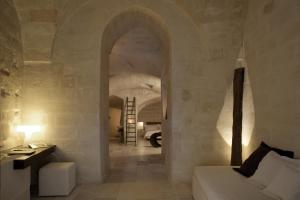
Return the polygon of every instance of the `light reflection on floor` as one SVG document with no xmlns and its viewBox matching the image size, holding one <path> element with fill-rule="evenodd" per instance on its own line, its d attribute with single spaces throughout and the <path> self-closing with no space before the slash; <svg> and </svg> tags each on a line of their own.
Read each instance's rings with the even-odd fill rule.
<svg viewBox="0 0 300 200">
<path fill-rule="evenodd" d="M 77 186 L 76 188 L 69 197 L 54 197 L 32 198 L 32 200 L 192 200 L 191 191 L 191 186 L 184 184 L 171 184 L 168 182 L 161 153 L 161 148 L 152 148 L 149 142 L 141 138 L 137 146 L 129 145 L 124 145 L 117 142 L 117 140 L 111 142 L 110 146 L 111 168 L 111 173 L 108 179 L 102 184 L 86 184 Z"/>
</svg>

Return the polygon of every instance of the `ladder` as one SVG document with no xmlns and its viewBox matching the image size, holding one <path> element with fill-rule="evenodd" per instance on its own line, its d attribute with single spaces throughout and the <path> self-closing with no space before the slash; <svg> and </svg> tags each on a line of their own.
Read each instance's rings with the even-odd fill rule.
<svg viewBox="0 0 300 200">
<path fill-rule="evenodd" d="M 125 143 L 128 144 L 132 144 L 137 145 L 137 133 L 136 122 L 137 124 L 136 115 L 136 99 L 134 96 L 132 100 L 131 99 L 130 101 L 128 97 L 126 97 L 125 108 L 125 128 L 124 130 L 126 131 L 124 135 Z"/>
</svg>

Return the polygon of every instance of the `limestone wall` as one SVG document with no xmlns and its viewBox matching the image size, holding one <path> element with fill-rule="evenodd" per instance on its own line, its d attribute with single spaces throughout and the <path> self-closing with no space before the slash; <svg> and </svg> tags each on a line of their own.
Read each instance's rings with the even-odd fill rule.
<svg viewBox="0 0 300 200">
<path fill-rule="evenodd" d="M 190 1 L 182 4 L 178 1 L 165 0 L 161 1 L 136 0 L 94 0 L 86 1 L 70 0 L 57 10 L 57 14 L 44 16 L 38 10 L 41 8 L 29 8 L 31 3 L 24 5 L 26 10 L 19 8 L 19 12 L 32 14 L 32 9 L 39 20 L 55 16 L 56 19 L 46 23 L 56 22 L 53 44 L 50 52 L 48 43 L 44 43 L 43 49 L 47 53 L 42 58 L 50 62 L 44 62 L 38 58 L 32 57 L 33 62 L 26 62 L 25 82 L 26 86 L 25 104 L 26 111 L 39 110 L 47 115 L 47 130 L 44 137 L 47 141 L 58 145 L 57 158 L 61 160 L 71 160 L 77 163 L 79 182 L 89 182 L 102 181 L 108 173 L 109 164 L 108 155 L 108 93 L 109 89 L 108 74 L 109 54 L 114 42 L 123 34 L 132 28 L 138 23 L 153 31 L 156 36 L 163 42 L 165 63 L 163 74 L 163 101 L 167 111 L 168 119 L 163 121 L 163 128 L 169 133 L 164 141 L 167 170 L 172 181 L 190 181 L 194 165 L 228 164 L 230 147 L 222 137 L 216 126 L 224 101 L 226 90 L 230 87 L 236 59 L 242 43 L 242 23 L 245 12 L 244 1 L 236 0 L 212 1 Z M 52 9 L 52 4 L 50 0 L 48 11 Z M 30 28 L 30 33 L 40 29 Z M 37 43 L 33 42 L 32 47 L 39 47 Z M 18 4 L 22 8 L 22 0 Z M 53 36 L 49 31 L 49 39 Z M 47 34 L 43 34 L 39 35 L 43 37 Z"/>
<path fill-rule="evenodd" d="M 1 10 L 0 15 L 0 145 L 1 149 L 5 149 L 20 145 L 23 143 L 23 137 L 14 131 L 14 126 L 21 121 L 22 112 L 23 84 L 22 80 L 23 70 L 23 65 L 22 44 L 19 20 L 15 8 L 13 1 L 9 0 L 0 0 L 0 6 Z"/>
<path fill-rule="evenodd" d="M 262 140 L 276 146 L 295 150 L 299 156 L 298 120 L 300 115 L 299 105 L 299 45 L 299 2 L 295 0 L 284 1 L 270 0 L 253 0 L 249 1 L 233 0 L 211 1 L 204 0 L 194 1 L 165 0 L 159 1 L 139 0 L 92 0 L 88 1 L 68 0 L 57 0 L 33 1 L 15 0 L 21 23 L 25 56 L 24 88 L 22 91 L 22 54 L 20 29 L 12 1 L 2 0 L 0 4 L 2 11 L 0 17 L 0 67 L 12 69 L 11 77 L 1 75 L 0 80 L 2 86 L 12 91 L 21 88 L 21 97 L 9 96 L 0 99 L 1 109 L 1 137 L 10 138 L 8 128 L 14 119 L 10 117 L 14 110 L 21 110 L 24 119 L 33 112 L 43 113 L 47 126 L 46 133 L 33 139 L 47 141 L 58 145 L 57 160 L 73 160 L 77 165 L 79 182 L 88 182 L 103 181 L 109 170 L 108 145 L 109 122 L 108 117 L 108 97 L 109 89 L 108 74 L 109 54 L 115 41 L 138 23 L 143 24 L 157 36 L 163 43 L 164 66 L 162 78 L 162 92 L 155 90 L 155 97 L 162 96 L 163 110 L 167 110 L 167 120 L 163 119 L 164 139 L 164 151 L 168 174 L 172 181 L 190 181 L 193 167 L 197 165 L 213 165 L 228 164 L 230 157 L 230 146 L 224 138 L 224 128 L 218 129 L 217 124 L 219 119 L 232 83 L 233 74 L 240 49 L 244 40 L 249 79 L 247 83 L 252 89 L 255 118 L 254 132 L 248 145 L 244 145 L 244 151 L 249 152 Z M 137 93 L 144 97 L 153 96 L 153 90 L 148 94 L 145 89 Z M 116 88 L 124 85 L 121 79 L 115 82 Z M 225 109 L 226 114 L 231 113 L 231 109 Z M 21 67 L 15 69 L 14 63 Z"/>
<path fill-rule="evenodd" d="M 80 4 L 76 1 L 69 1 L 59 25 L 53 51 L 55 60 L 65 66 L 76 76 L 89 75 L 95 94 L 99 93 L 98 87 L 101 82 L 100 96 L 106 94 L 108 89 L 105 89 L 108 81 L 104 81 L 106 70 L 100 67 L 100 54 L 104 55 L 108 54 L 110 44 L 105 44 L 104 54 L 99 49 L 103 33 L 107 24 L 117 16 L 133 8 L 137 9 L 146 10 L 144 18 L 149 19 L 146 23 L 150 29 L 152 19 L 162 26 L 169 38 L 164 40 L 166 43 L 170 42 L 170 66 L 167 72 L 170 77 L 168 81 L 170 87 L 168 91 L 168 121 L 170 134 L 168 138 L 167 160 L 170 177 L 173 181 L 190 181 L 193 166 L 203 164 L 228 164 L 230 148 L 223 139 L 215 127 L 222 107 L 226 89 L 230 86 L 237 56 L 242 42 L 241 25 L 244 14 L 244 5 L 242 1 L 217 1 L 206 3 L 204 9 L 195 7 L 202 16 L 201 21 L 196 23 L 188 12 L 172 1 L 163 1 L 159 3 L 152 1 L 115 1 L 90 1 Z M 109 33 L 116 40 L 121 33 L 134 26 L 135 20 L 141 18 L 124 15 L 123 19 L 127 27 L 116 32 Z M 106 119 L 105 98 L 101 98 L 97 103 L 88 105 L 99 111 L 100 119 Z M 105 152 L 105 135 L 100 142 L 101 152 Z M 107 130 L 102 123 L 100 130 L 100 135 L 104 134 Z M 112 26 L 119 27 L 121 22 L 117 21 Z M 133 10 L 133 16 L 138 15 Z"/>
<path fill-rule="evenodd" d="M 154 103 L 147 106 L 141 109 L 139 113 L 138 114 L 138 121 L 143 122 L 161 122 L 162 120 L 162 109 L 161 102 L 157 102 L 159 103 Z"/>
<path fill-rule="evenodd" d="M 93 182 L 100 181 L 100 173 L 99 160 L 96 155 L 99 154 L 99 123 L 98 110 L 94 106 L 98 99 L 97 95 L 92 88 L 93 83 L 89 81 L 92 77 L 82 73 L 76 75 L 69 70 L 67 66 L 61 63 L 50 63 L 48 64 L 35 62 L 25 65 L 24 82 L 24 114 L 26 117 L 32 115 L 32 113 L 40 113 L 45 116 L 43 122 L 46 126 L 44 133 L 31 138 L 31 142 L 40 141 L 57 145 L 56 158 L 59 161 L 72 161 L 76 163 L 78 182 Z"/>
<path fill-rule="evenodd" d="M 299 130 L 300 106 L 299 108 L 300 92 L 300 29 L 299 25 L 300 21 L 300 3 L 296 0 L 285 1 L 267 0 L 255 0 L 249 2 L 249 9 L 244 33 L 245 37 L 245 44 L 246 58 L 248 65 L 250 78 L 253 91 L 253 95 L 255 111 L 255 125 L 254 134 L 251 140 L 250 147 L 254 148 L 263 140 L 272 145 L 288 149 L 294 150 L 299 158 L 300 154 L 300 148 L 299 144 L 300 138 Z"/>
<path fill-rule="evenodd" d="M 58 9 L 59 5 L 56 0 L 49 0 L 37 1 L 31 0 L 27 1 L 19 0 L 14 0 L 16 7 L 20 20 L 21 24 L 22 40 L 24 52 L 24 61 L 49 61 L 51 56 L 51 50 L 56 30 L 56 22 L 58 14 Z"/>
</svg>

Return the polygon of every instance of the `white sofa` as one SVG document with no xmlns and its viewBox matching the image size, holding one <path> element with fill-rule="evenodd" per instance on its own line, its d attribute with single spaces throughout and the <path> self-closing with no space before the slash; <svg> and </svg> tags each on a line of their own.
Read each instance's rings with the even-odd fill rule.
<svg viewBox="0 0 300 200">
<path fill-rule="evenodd" d="M 275 200 L 265 195 L 260 192 L 260 187 L 252 181 L 248 179 L 234 171 L 231 167 L 225 166 L 201 166 L 194 169 L 192 188 L 193 186 L 193 196 L 195 200 Z"/>
</svg>

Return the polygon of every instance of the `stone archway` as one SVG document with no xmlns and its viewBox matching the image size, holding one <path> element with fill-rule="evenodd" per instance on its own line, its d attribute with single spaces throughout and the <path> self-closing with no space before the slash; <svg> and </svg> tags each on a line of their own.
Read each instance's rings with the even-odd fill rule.
<svg viewBox="0 0 300 200">
<path fill-rule="evenodd" d="M 108 113 L 109 79 L 109 55 L 116 41 L 123 35 L 132 29 L 138 26 L 142 27 L 148 30 L 154 34 L 161 42 L 163 47 L 164 63 L 164 67 L 162 75 L 162 79 L 165 83 L 161 85 L 167 86 L 162 88 L 162 99 L 167 98 L 168 85 L 169 75 L 167 72 L 170 64 L 170 38 L 166 27 L 160 17 L 151 11 L 147 9 L 140 7 L 136 7 L 136 6 L 122 13 L 115 17 L 107 24 L 102 37 L 101 55 L 100 86 L 100 111 L 103 115 L 100 115 L 100 140 L 103 144 L 100 144 L 101 152 L 101 157 L 104 159 L 102 163 L 102 173 L 106 175 L 106 177 L 109 172 L 110 166 L 108 147 L 108 117 L 107 119 Z M 168 102 L 165 99 L 164 102 Z"/>
<path fill-rule="evenodd" d="M 178 4 L 168 0 L 157 1 L 139 0 L 113 0 L 109 1 L 101 0 L 93 0 L 85 1 L 69 0 L 58 20 L 58 28 L 53 45 L 51 69 L 55 70 L 54 73 L 62 72 L 62 82 L 71 83 L 63 86 L 51 96 L 63 101 L 51 101 L 51 106 L 57 102 L 57 107 L 61 107 L 61 103 L 72 109 L 61 109 L 54 114 L 65 118 L 64 125 L 71 131 L 64 140 L 56 140 L 53 136 L 48 136 L 61 147 L 63 153 L 78 163 L 78 176 L 81 182 L 90 182 L 103 181 L 103 177 L 109 168 L 107 159 L 106 134 L 107 126 L 104 122 L 107 117 L 107 111 L 105 107 L 108 103 L 107 98 L 108 94 L 107 61 L 106 57 L 116 39 L 124 32 L 138 22 L 142 22 L 158 35 L 170 35 L 165 41 L 169 40 L 170 48 L 166 55 L 168 63 L 163 72 L 163 77 L 167 77 L 162 83 L 162 96 L 168 96 L 167 100 L 168 106 L 163 102 L 165 115 L 167 109 L 166 129 L 170 130 L 166 152 L 166 167 L 170 181 L 190 181 L 193 167 L 200 164 L 224 164 L 227 160 L 226 150 L 228 146 L 216 129 L 216 123 L 224 102 L 223 101 L 228 83 L 232 80 L 232 72 L 242 39 L 242 27 L 244 7 L 240 3 L 224 7 L 220 4 L 209 3 L 202 11 L 197 11 L 203 20 L 196 21 Z M 228 18 L 221 16 L 214 16 L 216 9 L 220 13 L 228 13 Z M 83 149 L 79 154 L 68 149 Z M 73 137 L 77 133 L 80 139 Z M 112 36 L 109 40 L 105 40 L 108 36 Z M 215 151 L 210 150 L 215 147 Z"/>
</svg>

